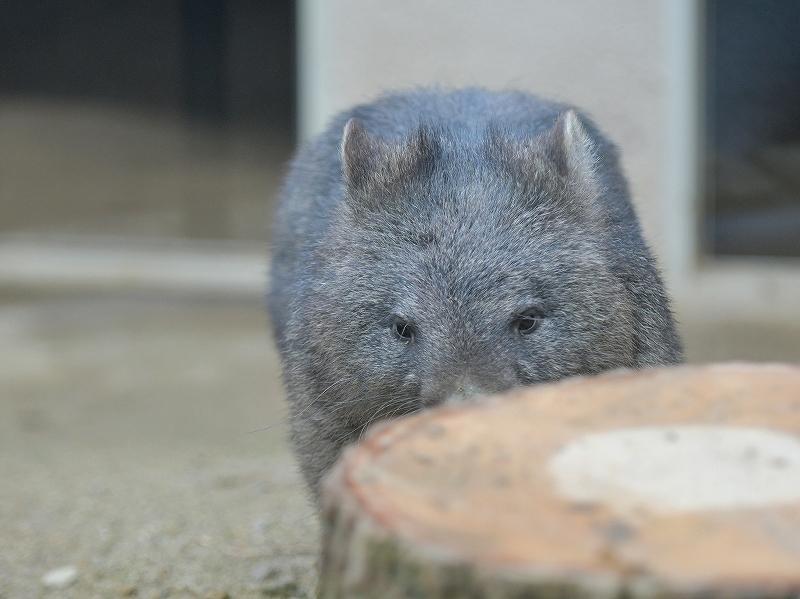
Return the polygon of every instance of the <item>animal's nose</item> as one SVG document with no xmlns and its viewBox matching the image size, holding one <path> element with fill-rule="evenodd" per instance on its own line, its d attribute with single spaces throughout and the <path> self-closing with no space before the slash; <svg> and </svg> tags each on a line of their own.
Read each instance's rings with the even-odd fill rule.
<svg viewBox="0 0 800 599">
<path fill-rule="evenodd" d="M 474 396 L 483 394 L 485 391 L 468 379 L 457 382 L 454 389 L 445 399 L 445 403 L 449 404 L 462 402 L 465 400 Z"/>
</svg>

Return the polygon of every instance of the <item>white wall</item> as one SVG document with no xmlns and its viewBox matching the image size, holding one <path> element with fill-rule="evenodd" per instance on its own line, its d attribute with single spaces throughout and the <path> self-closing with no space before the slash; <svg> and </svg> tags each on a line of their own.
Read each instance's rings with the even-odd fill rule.
<svg viewBox="0 0 800 599">
<path fill-rule="evenodd" d="M 518 88 L 581 106 L 622 147 L 624 164 L 649 238 L 657 245 L 662 245 L 656 198 L 663 183 L 659 167 L 667 147 L 664 129 L 666 85 L 664 11 L 660 2 L 574 0 L 567 2 L 504 0 L 306 0 L 301 3 L 301 136 L 306 137 L 321 130 L 332 114 L 354 104 L 367 101 L 385 90 L 422 85 L 464 86 L 477 85 L 493 89 Z"/>
</svg>

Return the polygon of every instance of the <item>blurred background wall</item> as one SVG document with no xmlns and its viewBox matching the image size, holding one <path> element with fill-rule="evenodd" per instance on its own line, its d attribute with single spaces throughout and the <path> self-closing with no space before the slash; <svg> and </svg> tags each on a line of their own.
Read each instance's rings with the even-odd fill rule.
<svg viewBox="0 0 800 599">
<path fill-rule="evenodd" d="M 365 0 L 311 0 L 301 3 L 301 130 L 305 137 L 319 131 L 331 114 L 358 102 L 366 101 L 385 90 L 421 85 L 451 87 L 478 86 L 496 89 L 517 88 L 583 107 L 623 149 L 623 159 L 651 239 L 661 243 L 659 194 L 664 181 L 661 164 L 667 151 L 667 135 L 663 125 L 668 111 L 668 54 L 665 6 L 658 2 L 575 0 L 571 2 L 520 2 L 513 0 L 478 2 L 412 0 L 404 3 L 372 2 Z"/>
<path fill-rule="evenodd" d="M 261 289 L 272 202 L 294 145 L 321 130 L 334 112 L 394 88 L 422 85 L 517 88 L 580 106 L 619 146 L 645 232 L 660 259 L 691 347 L 717 333 L 773 338 L 744 329 L 793 331 L 800 307 L 800 35 L 800 9 L 790 0 L 531 1 L 375 0 L 214 0 L 134 1 L 120 5 L 91 0 L 7 3 L 0 28 L 0 277 L 9 284 L 104 284 L 182 285 L 255 294 Z M 696 359 L 738 355 L 733 337 L 728 351 L 689 351 Z M 116 265 L 136 264 L 121 275 Z"/>
</svg>

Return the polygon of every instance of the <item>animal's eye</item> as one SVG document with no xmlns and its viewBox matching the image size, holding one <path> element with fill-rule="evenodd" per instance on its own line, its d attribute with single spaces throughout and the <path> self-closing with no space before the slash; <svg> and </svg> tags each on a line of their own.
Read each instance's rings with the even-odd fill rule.
<svg viewBox="0 0 800 599">
<path fill-rule="evenodd" d="M 515 322 L 515 328 L 520 335 L 528 335 L 534 333 L 541 325 L 542 321 L 542 317 L 535 309 L 529 309 L 518 316 Z"/>
<path fill-rule="evenodd" d="M 397 319 L 392 326 L 392 333 L 397 339 L 407 344 L 409 344 L 413 342 L 415 338 L 415 331 L 412 325 L 406 321 Z"/>
</svg>

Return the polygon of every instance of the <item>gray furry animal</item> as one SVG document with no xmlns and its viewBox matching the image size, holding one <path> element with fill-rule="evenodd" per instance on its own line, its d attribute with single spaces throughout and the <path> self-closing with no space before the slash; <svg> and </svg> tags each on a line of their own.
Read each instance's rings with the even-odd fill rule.
<svg viewBox="0 0 800 599">
<path fill-rule="evenodd" d="M 289 399 L 293 446 L 313 495 L 345 444 L 358 439 L 369 423 L 469 396 L 622 367 L 637 368 L 681 362 L 683 353 L 660 277 L 640 230 L 615 148 L 585 116 L 570 107 L 518 92 L 494 93 L 473 89 L 444 93 L 428 89 L 390 95 L 338 115 L 327 130 L 299 151 L 288 175 L 276 215 L 269 305 Z"/>
</svg>

